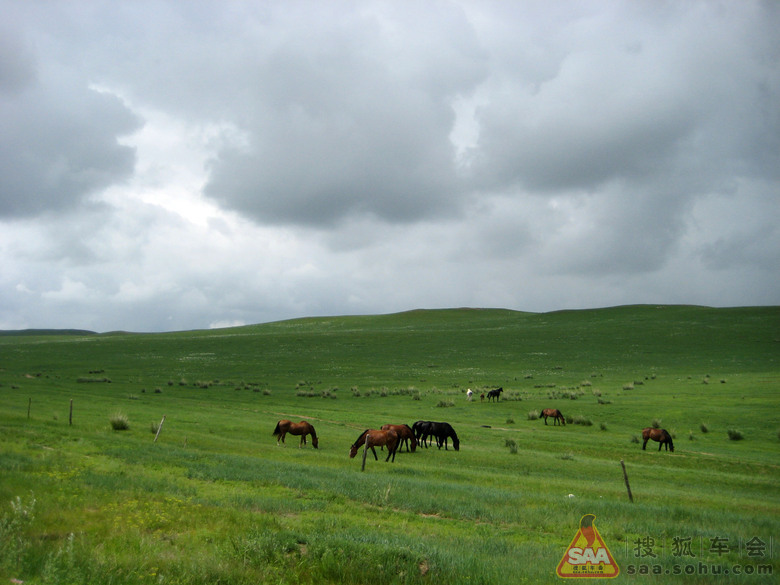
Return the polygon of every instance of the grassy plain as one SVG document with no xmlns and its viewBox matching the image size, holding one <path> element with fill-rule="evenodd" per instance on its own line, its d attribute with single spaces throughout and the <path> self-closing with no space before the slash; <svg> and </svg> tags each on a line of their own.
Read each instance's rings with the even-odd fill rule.
<svg viewBox="0 0 780 585">
<path fill-rule="evenodd" d="M 617 583 L 774 583 L 780 568 L 780 310 L 776 307 L 720 309 L 674 306 L 635 306 L 535 314 L 499 310 L 414 311 L 395 315 L 303 319 L 230 329 L 153 334 L 0 335 L 0 581 L 18 579 L 28 583 L 447 583 L 557 583 L 555 571 L 584 514 L 596 514 L 595 524 L 621 569 Z M 449 421 L 460 435 L 461 450 L 420 449 L 389 464 L 369 457 L 365 473 L 346 451 L 364 428 L 420 419 Z M 295 436 L 279 447 L 270 432 L 280 418 L 307 419 L 317 428 L 321 448 L 298 447 Z M 641 450 L 640 430 L 656 421 L 675 436 L 675 453 Z M 552 406 L 583 423 L 560 427 L 529 419 L 528 413 Z M 505 393 L 500 403 L 480 402 L 479 393 L 502 385 Z M 129 420 L 129 430 L 114 431 L 108 421 L 118 413 Z M 624 460 L 635 502 L 629 502 L 619 461 Z M 478 393 L 474 403 L 466 400 L 467 387 Z M 153 427 L 166 417 L 156 443 Z M 728 431 L 739 431 L 743 440 L 729 440 Z"/>
</svg>

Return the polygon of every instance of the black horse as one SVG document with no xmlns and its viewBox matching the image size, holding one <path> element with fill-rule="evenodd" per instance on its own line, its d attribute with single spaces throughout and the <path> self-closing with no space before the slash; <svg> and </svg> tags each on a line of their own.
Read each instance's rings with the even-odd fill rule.
<svg viewBox="0 0 780 585">
<path fill-rule="evenodd" d="M 490 402 L 492 398 L 495 398 L 496 402 L 500 400 L 500 396 L 503 391 L 502 387 L 499 388 L 494 390 L 492 390 L 487 393 L 487 397 Z"/>
<path fill-rule="evenodd" d="M 423 436 L 423 440 L 427 439 L 429 436 L 433 436 L 436 440 L 438 448 L 440 449 L 442 445 L 447 449 L 448 443 L 448 439 L 451 438 L 455 450 L 459 451 L 459 439 L 453 427 L 448 422 L 430 422 L 428 427 Z"/>
<path fill-rule="evenodd" d="M 423 444 L 427 448 L 429 445 L 429 435 L 430 437 L 429 429 L 432 422 L 428 421 L 417 420 L 412 426 L 413 433 L 415 438 L 419 444 Z"/>
</svg>

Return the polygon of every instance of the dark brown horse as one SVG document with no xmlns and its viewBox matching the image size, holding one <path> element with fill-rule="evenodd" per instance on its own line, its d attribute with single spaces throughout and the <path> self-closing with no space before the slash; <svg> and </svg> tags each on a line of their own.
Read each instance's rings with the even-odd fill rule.
<svg viewBox="0 0 780 585">
<path fill-rule="evenodd" d="M 642 434 L 644 440 L 642 449 L 645 450 L 648 440 L 651 439 L 654 441 L 659 442 L 659 452 L 663 446 L 666 445 L 666 450 L 674 452 L 674 447 L 671 435 L 670 435 L 666 429 L 652 428 L 648 427 L 643 429 Z"/>
<path fill-rule="evenodd" d="M 501 386 L 500 388 L 492 390 L 487 393 L 487 397 L 489 402 L 493 399 L 495 399 L 495 401 L 500 401 L 501 397 L 501 393 L 503 392 L 503 388 Z"/>
<path fill-rule="evenodd" d="M 557 409 L 548 408 L 542 411 L 541 415 L 544 419 L 545 425 L 547 425 L 547 417 L 553 417 L 554 421 L 554 426 L 559 422 L 563 424 L 564 427 L 566 423 L 565 419 L 561 412 Z"/>
<path fill-rule="evenodd" d="M 392 430 L 397 433 L 399 440 L 398 448 L 401 449 L 405 443 L 407 447 L 407 451 L 415 452 L 417 445 L 417 440 L 411 428 L 405 424 L 396 425 L 390 424 L 386 424 L 381 427 L 381 430 Z"/>
<path fill-rule="evenodd" d="M 351 447 L 349 453 L 350 458 L 354 458 L 361 446 L 365 446 L 363 461 L 363 468 L 364 470 L 367 450 L 371 449 L 376 461 L 378 458 L 374 446 L 387 446 L 388 452 L 386 463 L 392 457 L 392 461 L 394 462 L 395 455 L 399 442 L 397 433 L 392 430 L 376 430 L 368 429 L 361 433 Z"/>
<path fill-rule="evenodd" d="M 426 421 L 420 420 L 413 423 L 412 427 L 414 435 L 417 441 L 418 445 L 421 444 L 427 448 L 428 448 L 430 442 L 426 440 L 429 436 L 428 430 L 431 424 L 431 421 Z"/>
<path fill-rule="evenodd" d="M 312 435 L 312 444 L 314 448 L 318 448 L 318 439 L 314 428 L 310 423 L 303 421 L 296 423 L 283 419 L 278 422 L 273 433 L 277 438 L 277 446 L 280 441 L 284 444 L 286 434 L 301 436 L 299 447 L 307 443 L 306 436 Z"/>
</svg>

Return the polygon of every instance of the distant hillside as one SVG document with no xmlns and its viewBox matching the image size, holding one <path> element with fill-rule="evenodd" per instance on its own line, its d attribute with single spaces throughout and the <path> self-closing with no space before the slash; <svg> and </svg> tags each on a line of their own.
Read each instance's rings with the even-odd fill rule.
<svg viewBox="0 0 780 585">
<path fill-rule="evenodd" d="M 0 330 L 0 336 L 73 336 L 96 335 L 96 332 L 86 330 L 68 329 L 26 329 L 22 330 Z"/>
</svg>

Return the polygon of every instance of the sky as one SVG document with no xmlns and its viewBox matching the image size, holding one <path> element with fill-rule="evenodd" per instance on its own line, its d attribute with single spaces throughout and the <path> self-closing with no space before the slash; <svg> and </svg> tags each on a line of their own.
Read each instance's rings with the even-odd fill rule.
<svg viewBox="0 0 780 585">
<path fill-rule="evenodd" d="M 780 2 L 768 1 L 373 0 L 161 1 L 0 0 L 0 329 L 71 328 L 154 332 L 214 328 L 312 316 L 390 313 L 419 308 L 490 307 L 537 312 L 633 304 L 780 305 Z"/>
</svg>

